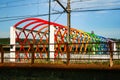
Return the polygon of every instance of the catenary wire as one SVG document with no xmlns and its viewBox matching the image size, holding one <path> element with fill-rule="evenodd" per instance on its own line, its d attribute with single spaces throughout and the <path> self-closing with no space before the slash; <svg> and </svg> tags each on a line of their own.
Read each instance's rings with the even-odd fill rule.
<svg viewBox="0 0 120 80">
<path fill-rule="evenodd" d="M 17 20 L 22 19 L 30 17 L 37 17 L 44 16 L 48 16 L 48 14 L 41 14 L 39 15 L 35 15 L 25 16 L 21 17 L 23 16 L 19 17 L 16 17 L 12 19 L 8 19 L 0 20 L 0 22 L 3 22 Z M 120 10 L 120 8 L 113 8 L 109 9 L 97 9 L 87 10 L 83 10 L 71 11 L 72 12 L 88 12 L 101 11 L 105 11 L 116 10 Z M 62 11 L 63 12 L 51 13 L 51 15 L 61 14 L 62 13 L 66 13 Z"/>
</svg>

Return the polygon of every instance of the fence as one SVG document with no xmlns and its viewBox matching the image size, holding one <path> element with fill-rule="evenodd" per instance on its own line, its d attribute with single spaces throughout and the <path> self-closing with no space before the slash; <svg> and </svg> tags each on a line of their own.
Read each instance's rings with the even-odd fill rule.
<svg viewBox="0 0 120 80">
<path fill-rule="evenodd" d="M 112 66 L 114 62 L 114 64 L 120 64 L 120 42 L 111 42 L 106 43 L 102 42 L 104 43 L 87 43 L 87 44 L 91 45 L 85 49 L 79 49 L 81 48 L 80 46 L 86 47 L 86 43 L 85 42 L 84 45 L 81 45 L 81 43 L 63 43 L 45 44 L 35 44 L 27 45 L 27 44 L 23 46 L 23 45 L 18 44 L 12 45 L 0 45 L 0 63 L 23 63 L 38 64 L 71 64 L 88 64 L 92 63 L 97 64 L 110 64 L 108 65 Z M 49 45 L 54 45 L 54 51 L 49 51 Z M 12 46 L 16 46 L 15 51 L 10 51 L 10 48 L 14 47 Z M 54 57 L 51 58 L 50 55 L 51 52 L 54 53 Z M 10 57 L 11 55 L 11 53 L 15 53 L 15 57 Z M 113 45 L 115 43 L 116 43 L 116 46 L 114 48 Z M 104 45 L 104 49 L 103 46 L 99 46 L 101 44 L 102 45 Z M 11 62 L 11 60 L 15 60 L 13 61 Z M 57 46 L 62 45 L 59 47 Z M 94 46 L 97 45 L 99 45 L 98 46 Z"/>
</svg>

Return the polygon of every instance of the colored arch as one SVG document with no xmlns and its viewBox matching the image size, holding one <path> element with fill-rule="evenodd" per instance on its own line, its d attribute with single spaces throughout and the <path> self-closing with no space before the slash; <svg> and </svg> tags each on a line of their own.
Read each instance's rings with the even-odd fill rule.
<svg viewBox="0 0 120 80">
<path fill-rule="evenodd" d="M 26 55 L 24 56 L 28 58 L 28 53 L 31 49 L 30 47 L 31 43 L 34 44 L 36 44 L 35 50 L 40 56 L 38 57 L 42 58 L 42 53 L 46 53 L 48 56 L 48 51 L 47 51 L 48 49 L 46 48 L 48 43 L 48 36 L 49 38 L 48 33 L 49 33 L 48 29 L 48 26 L 49 22 L 45 20 L 37 18 L 29 18 L 22 20 L 14 25 L 14 27 L 16 30 L 16 43 L 19 43 L 21 45 L 20 50 L 20 51 L 24 51 Z M 86 54 L 90 51 L 92 50 L 93 51 L 106 50 L 108 49 L 108 45 L 102 44 L 101 43 L 97 44 L 90 44 L 88 43 L 103 42 L 108 42 L 108 39 L 104 38 L 104 37 L 93 34 L 79 30 L 72 28 L 70 30 L 70 43 L 72 43 L 74 44 L 70 44 L 69 49 L 70 47 L 70 52 L 77 53 L 79 52 L 81 54 Z M 66 51 L 66 45 L 63 45 L 63 43 L 67 43 L 67 36 L 68 30 L 67 26 L 63 26 L 63 25 L 52 22 L 50 22 L 50 25 L 53 25 L 55 29 L 55 34 L 54 32 L 55 39 L 54 39 L 56 44 L 55 47 L 55 52 L 57 52 L 56 57 L 58 54 L 58 52 L 62 53 Z M 26 50 L 24 46 L 27 45 L 25 44 L 29 45 L 29 48 Z M 94 52 L 94 53 L 91 54 L 100 54 L 102 53 L 98 53 Z M 27 27 L 31 26 L 32 24 L 32 26 L 30 29 Z M 42 47 L 42 49 L 41 49 L 38 47 Z M 78 44 L 75 44 L 73 43 L 77 43 Z M 19 27 L 22 26 L 21 28 Z M 61 44 L 58 44 L 59 43 Z"/>
</svg>

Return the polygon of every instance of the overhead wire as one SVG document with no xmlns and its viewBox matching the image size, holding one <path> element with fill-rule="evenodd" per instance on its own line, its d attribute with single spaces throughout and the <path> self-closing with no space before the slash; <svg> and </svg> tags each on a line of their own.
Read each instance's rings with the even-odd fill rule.
<svg viewBox="0 0 120 80">
<path fill-rule="evenodd" d="M 39 3 L 35 2 L 36 3 L 29 3 L 17 5 L 13 5 L 9 6 L 8 5 L 4 7 L 0 7 L 0 9 L 5 8 L 13 8 L 18 7 L 29 6 L 41 4 L 44 4 L 44 1 L 43 3 Z"/>
<path fill-rule="evenodd" d="M 36 15 L 31 15 L 17 16 L 3 17 L 0 18 L 0 22 L 11 21 L 15 20 L 22 19 L 30 17 L 37 17 L 44 16 L 48 16 L 48 14 L 39 14 L 39 13 Z M 92 7 L 86 7 L 84 8 L 79 8 L 71 10 L 71 12 L 88 12 L 99 11 L 112 10 L 120 10 L 119 6 L 118 8 L 111 8 L 105 9 L 107 8 L 93 9 L 89 9 Z M 58 11 L 56 12 L 51 13 L 51 15 L 61 14 L 53 21 L 57 21 L 62 14 L 66 12 L 63 11 Z M 39 2 L 40 3 L 36 2 L 38 3 L 29 3 L 32 4 L 42 4 Z M 54 10 L 56 6 L 56 3 L 53 8 Z M 25 0 L 21 0 L 23 1 Z M 44 1 L 43 3 L 45 3 Z M 25 4 L 24 3 L 24 5 L 25 5 Z M 93 8 L 94 8 L 94 7 L 93 6 Z"/>
<path fill-rule="evenodd" d="M 39 15 L 33 15 L 20 17 L 16 17 L 12 19 L 8 19 L 0 20 L 0 22 L 3 22 L 17 20 L 22 19 L 30 17 L 37 17 L 44 16 L 48 16 L 50 14 L 41 14 Z M 109 9 L 97 9 L 89 10 L 85 9 L 87 10 L 83 10 L 71 11 L 72 12 L 90 12 L 99 11 L 103 11 L 116 10 L 120 10 L 120 8 L 113 8 Z M 51 15 L 61 14 L 62 13 L 62 14 L 66 12 L 64 12 L 60 11 L 62 12 L 53 13 L 51 13 Z"/>
<path fill-rule="evenodd" d="M 0 5 L 8 4 L 18 2 L 25 1 L 27 0 L 15 0 L 11 1 L 0 3 Z"/>
<path fill-rule="evenodd" d="M 90 5 L 88 6 L 87 4 L 87 7 L 80 6 L 82 7 L 80 8 L 74 8 L 74 10 L 81 9 L 83 9 L 87 8 L 85 9 L 92 8 L 103 8 L 101 7 L 106 8 L 113 7 L 117 6 L 115 7 L 120 7 L 120 1 L 114 1 L 106 3 L 102 4 L 104 3 L 99 3 L 94 5 Z M 86 5 L 85 3 L 81 5 Z M 79 1 L 80 3 L 81 0 Z M 78 2 L 78 1 L 77 1 L 77 2 Z"/>
<path fill-rule="evenodd" d="M 56 17 L 54 21 L 52 22 L 55 22 L 61 17 L 64 12 L 63 10 L 63 13 L 62 13 Z M 57 3 L 55 3 L 54 7 L 52 9 L 53 11 L 60 12 L 56 10 L 55 9 L 57 5 Z"/>
<path fill-rule="evenodd" d="M 22 19 L 33 17 L 48 16 L 49 15 L 48 12 L 47 14 L 43 14 L 35 15 L 30 15 L 26 16 L 28 15 L 22 16 L 20 16 L 8 19 L 7 17 L 5 20 L 5 18 L 1 20 L 0 21 L 1 22 L 12 21 Z M 65 12 L 54 12 L 56 13 L 51 13 L 51 15 L 54 15 L 63 13 Z"/>
<path fill-rule="evenodd" d="M 39 2 L 41 3 L 36 2 L 34 3 L 29 3 L 25 4 L 15 5 L 7 6 L 9 5 L 2 7 L 0 7 L 0 9 L 5 8 L 9 8 L 18 7 L 27 6 L 34 5 L 48 3 L 46 2 L 41 2 L 43 3 Z M 111 5 L 117 5 L 115 3 Z M 115 2 L 118 4 L 119 1 Z M 111 1 L 110 3 L 106 3 L 108 4 L 112 3 Z M 94 6 L 97 7 L 101 7 L 99 6 Z M 56 6 L 57 5 L 53 6 L 56 7 Z M 26 0 L 21 0 L 24 1 Z M 106 6 L 108 6 L 107 4 Z M 87 6 L 86 8 L 88 8 Z M 90 0 L 90 1 L 91 1 L 92 0 Z"/>
<path fill-rule="evenodd" d="M 93 9 L 105 8 L 105 9 L 111 7 L 109 8 L 114 7 L 120 7 L 120 1 L 113 1 L 109 2 L 105 3 L 107 2 L 104 3 L 100 3 L 92 5 L 90 4 L 89 6 L 88 4 L 87 7 L 80 6 L 82 7 L 80 8 L 75 8 L 71 10 L 75 10 L 83 9 L 87 8 L 85 9 L 95 8 Z M 77 1 L 74 1 L 70 4 L 75 3 L 77 3 L 75 2 L 79 3 L 87 1 L 93 1 L 91 0 L 81 0 Z M 85 2 L 84 4 L 81 5 L 86 5 Z"/>
<path fill-rule="evenodd" d="M 52 10 L 54 10 L 57 5 L 57 4 L 56 2 Z"/>
<path fill-rule="evenodd" d="M 78 1 L 71 1 L 71 3 L 75 3 L 80 2 L 92 1 L 93 0 L 80 0 Z"/>
<path fill-rule="evenodd" d="M 84 8 L 80 9 L 82 8 L 78 8 L 70 11 L 75 12 L 82 12 L 93 11 L 106 10 L 120 10 L 120 8 L 116 8 L 106 9 L 95 9 L 91 10 L 87 9 L 81 10 Z M 37 15 L 29 15 L 21 16 L 17 16 L 5 17 L 1 17 L 0 19 L 4 19 L 15 18 L 20 18 L 23 17 L 21 18 L 27 17 L 31 17 L 42 16 L 46 15 L 45 16 L 49 14 L 39 14 Z M 65 12 L 60 11 L 59 12 L 51 13 L 54 14 L 60 14 Z M 89 8 L 88 6 L 87 8 Z"/>
<path fill-rule="evenodd" d="M 105 10 L 106 9 L 110 7 L 113 7 L 120 6 L 120 2 L 118 5 L 108 5 L 110 6 L 107 5 L 97 6 L 85 7 L 81 8 L 83 7 L 79 8 L 75 8 L 71 10 L 75 10 L 88 9 L 98 9 L 96 8 L 100 9 L 98 8 L 104 8 L 105 6 Z"/>
<path fill-rule="evenodd" d="M 12 6 L 8 6 L 8 5 L 3 7 L 0 7 L 1 10 L 2 8 L 13 8 L 14 7 L 30 6 L 31 5 L 43 4 L 48 2 L 42 2 L 42 3 L 40 2 L 41 3 L 35 2 L 35 3 L 27 3 L 28 4 L 12 5 Z M 118 4 L 118 2 L 120 2 L 120 1 L 115 1 L 114 3 L 116 2 Z M 110 2 L 106 4 L 109 4 L 114 2 Z M 87 1 L 91 1 L 91 0 L 87 0 Z M 116 4 L 112 4 L 112 5 L 116 5 Z M 22 1 L 25 1 L 25 0 L 22 0 Z M 56 7 L 56 5 L 54 7 Z M 80 2 L 81 0 L 79 1 Z M 20 0 L 21 1 L 21 0 Z M 83 1 L 83 0 L 82 0 Z M 85 0 L 86 1 L 86 0 Z M 14 2 L 15 2 L 15 1 Z M 18 1 L 17 1 L 18 2 Z M 77 1 L 78 2 L 78 1 Z M 96 7 L 97 7 L 97 6 Z M 98 7 L 99 7 L 99 6 Z"/>
<path fill-rule="evenodd" d="M 75 11 L 74 9 L 72 12 L 87 12 L 100 11 L 105 11 L 116 10 L 120 10 L 120 8 L 110 8 L 108 9 L 90 9 L 78 10 Z"/>
<path fill-rule="evenodd" d="M 78 0 L 80 1 L 71 1 L 71 4 L 74 3 L 86 2 L 90 2 L 94 0 Z M 109 1 L 106 3 L 116 3 L 120 2 L 120 1 Z M 94 1 L 94 2 L 95 2 L 96 1 Z M 99 4 L 99 3 L 98 2 L 98 4 Z"/>
<path fill-rule="evenodd" d="M 62 15 L 65 11 L 64 11 L 52 22 L 56 22 Z"/>
</svg>

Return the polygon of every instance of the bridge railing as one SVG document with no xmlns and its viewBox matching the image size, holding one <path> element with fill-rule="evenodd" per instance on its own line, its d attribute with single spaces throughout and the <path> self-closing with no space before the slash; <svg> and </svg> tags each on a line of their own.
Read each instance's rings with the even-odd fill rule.
<svg viewBox="0 0 120 80">
<path fill-rule="evenodd" d="M 47 63 L 54 64 L 88 64 L 93 63 L 113 64 L 120 64 L 120 42 L 107 42 L 109 43 L 102 43 L 100 44 L 103 46 L 99 47 L 99 45 L 97 45 L 101 43 L 99 43 L 84 43 L 84 45 L 80 43 L 61 43 L 47 44 L 43 44 L 35 45 L 37 44 L 26 45 L 22 46 L 18 44 L 15 44 L 16 48 L 16 51 L 10 51 L 10 48 L 14 46 L 15 45 L 0 45 L 0 63 L 25 63 L 36 64 L 34 63 L 41 64 L 49 64 Z M 47 45 L 54 45 L 55 50 L 53 51 L 49 51 L 49 46 Z M 13 58 L 10 57 L 10 52 L 15 53 L 15 57 Z M 54 58 L 50 58 L 50 52 L 53 52 L 54 54 Z M 89 44 L 89 46 L 85 49 L 86 44 Z M 16 60 L 13 62 L 11 62 L 11 58 L 12 59 Z M 117 45 L 115 46 L 113 46 L 114 43 Z M 80 47 L 83 46 L 82 48 Z M 62 46 L 59 46 L 60 45 Z M 95 46 L 96 45 L 98 46 Z"/>
</svg>

